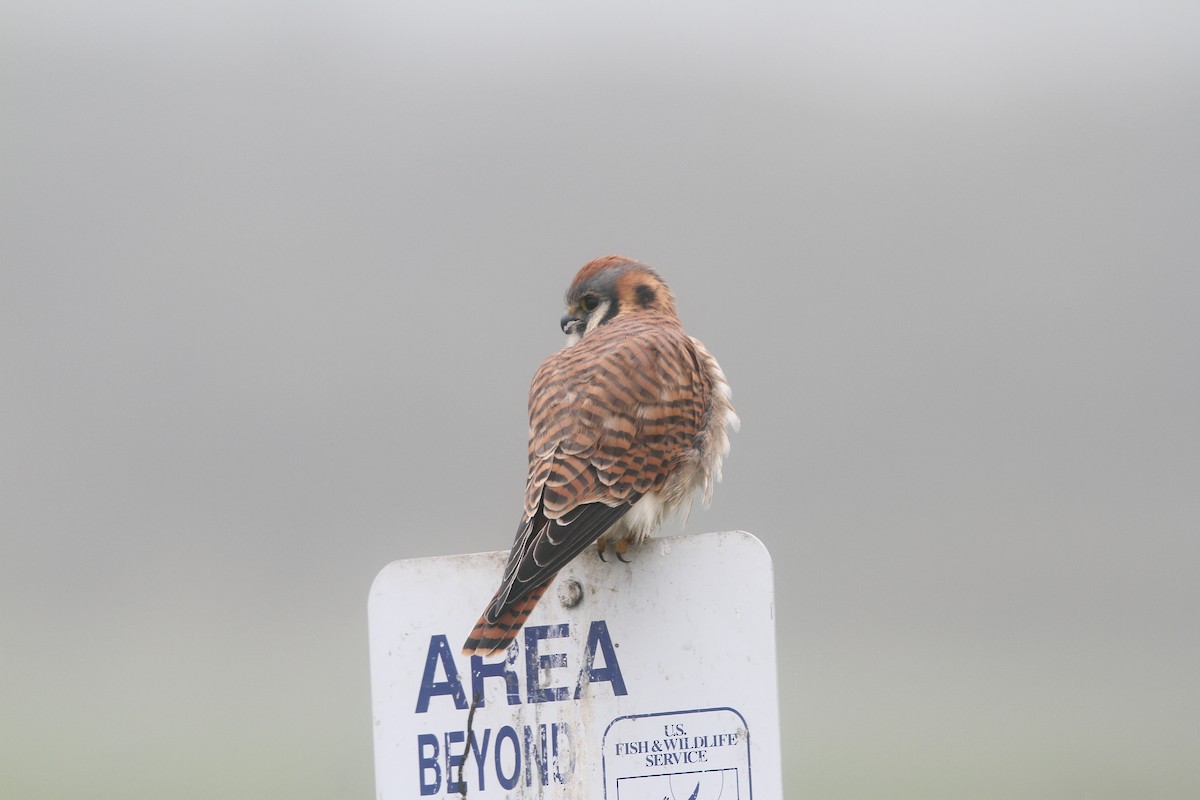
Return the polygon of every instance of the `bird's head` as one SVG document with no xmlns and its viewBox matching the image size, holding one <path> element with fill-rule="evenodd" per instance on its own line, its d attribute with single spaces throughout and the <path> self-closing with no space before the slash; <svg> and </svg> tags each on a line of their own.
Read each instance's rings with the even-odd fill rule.
<svg viewBox="0 0 1200 800">
<path fill-rule="evenodd" d="M 675 303 L 671 291 L 655 271 L 640 262 L 616 254 L 592 260 L 578 272 L 565 294 L 566 312 L 561 319 L 562 330 L 567 336 L 567 346 L 573 345 L 602 325 L 620 316 L 639 313 L 656 312 L 676 317 Z"/>
</svg>

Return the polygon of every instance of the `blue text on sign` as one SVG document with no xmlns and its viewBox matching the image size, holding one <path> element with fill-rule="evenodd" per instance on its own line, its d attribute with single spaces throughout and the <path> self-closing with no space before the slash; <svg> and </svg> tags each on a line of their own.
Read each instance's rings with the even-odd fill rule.
<svg viewBox="0 0 1200 800">
<path fill-rule="evenodd" d="M 622 696 L 628 693 L 608 628 L 604 619 L 590 622 L 579 674 L 572 693 L 571 686 L 541 686 L 539 671 L 570 667 L 567 654 L 563 652 L 539 654 L 539 643 L 570 636 L 569 624 L 526 627 L 524 631 L 524 676 L 519 675 L 516 666 L 519 656 L 517 643 L 511 645 L 504 660 L 487 665 L 479 655 L 471 655 L 471 696 L 478 699 L 477 707 L 484 707 L 484 681 L 492 677 L 504 680 L 508 705 L 520 705 L 523 676 L 527 703 L 558 702 L 581 698 L 588 684 L 609 682 L 615 696 Z M 465 688 L 446 635 L 436 634 L 431 636 L 415 709 L 415 713 L 427 713 L 431 699 L 438 696 L 449 696 L 458 710 L 467 710 L 469 704 Z M 603 660 L 603 667 L 595 666 L 598 654 Z"/>
</svg>

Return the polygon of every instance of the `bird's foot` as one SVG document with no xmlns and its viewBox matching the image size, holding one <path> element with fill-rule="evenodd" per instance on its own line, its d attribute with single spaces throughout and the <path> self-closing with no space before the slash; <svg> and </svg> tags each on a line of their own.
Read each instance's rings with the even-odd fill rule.
<svg viewBox="0 0 1200 800">
<path fill-rule="evenodd" d="M 613 550 L 618 561 L 626 564 L 631 563 L 630 559 L 625 558 L 625 553 L 628 552 L 630 543 L 628 538 L 619 538 L 613 544 Z M 605 554 L 608 543 L 604 536 L 596 540 L 596 552 L 601 561 L 608 563 Z"/>
<path fill-rule="evenodd" d="M 624 555 L 627 551 L 629 546 L 629 540 L 626 538 L 620 538 L 614 545 L 614 551 L 618 560 L 627 564 L 632 562 L 630 560 L 625 558 Z"/>
</svg>

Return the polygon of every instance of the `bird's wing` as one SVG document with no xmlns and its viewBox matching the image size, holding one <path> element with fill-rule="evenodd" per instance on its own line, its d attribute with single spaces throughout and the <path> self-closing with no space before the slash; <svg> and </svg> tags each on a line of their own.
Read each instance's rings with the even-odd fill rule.
<svg viewBox="0 0 1200 800">
<path fill-rule="evenodd" d="M 573 347 L 554 353 L 538 370 L 531 385 L 529 471 L 523 516 L 500 590 L 489 611 L 500 614 L 505 604 L 520 600 L 526 591 L 541 585 L 612 526 L 643 495 L 661 489 L 671 472 L 689 457 L 703 423 L 710 387 L 691 340 L 671 318 L 643 314 L 606 324 Z"/>
</svg>

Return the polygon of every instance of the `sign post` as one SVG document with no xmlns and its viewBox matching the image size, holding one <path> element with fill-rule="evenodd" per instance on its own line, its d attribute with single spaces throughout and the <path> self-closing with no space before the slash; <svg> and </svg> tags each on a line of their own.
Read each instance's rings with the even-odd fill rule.
<svg viewBox="0 0 1200 800">
<path fill-rule="evenodd" d="M 602 562 L 589 551 L 563 569 L 506 654 L 486 659 L 460 655 L 461 644 L 501 578 L 506 551 L 392 562 L 380 572 L 370 592 L 369 616 L 377 796 L 382 800 L 410 800 L 421 796 L 487 798 L 565 798 L 595 800 L 777 800 L 782 796 L 771 561 L 760 541 L 744 531 L 655 538 L 628 553 L 632 563 Z"/>
</svg>

